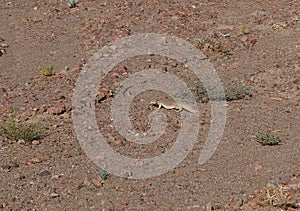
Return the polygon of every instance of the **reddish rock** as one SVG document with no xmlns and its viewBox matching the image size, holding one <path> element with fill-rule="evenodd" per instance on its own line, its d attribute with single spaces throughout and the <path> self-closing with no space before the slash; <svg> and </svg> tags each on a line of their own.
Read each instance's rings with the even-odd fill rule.
<svg viewBox="0 0 300 211">
<path fill-rule="evenodd" d="M 52 115 L 59 115 L 64 113 L 65 111 L 66 113 L 66 109 L 64 105 L 57 105 L 59 106 L 55 106 L 48 108 L 48 113 Z"/>
</svg>

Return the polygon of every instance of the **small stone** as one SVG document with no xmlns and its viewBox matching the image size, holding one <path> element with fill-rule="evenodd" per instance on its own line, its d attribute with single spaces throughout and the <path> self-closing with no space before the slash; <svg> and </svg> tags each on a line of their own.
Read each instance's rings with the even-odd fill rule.
<svg viewBox="0 0 300 211">
<path fill-rule="evenodd" d="M 31 143 L 33 144 L 31 145 L 39 145 L 41 143 L 39 141 L 35 140 L 34 139 Z"/>
<path fill-rule="evenodd" d="M 5 172 L 9 172 L 12 168 L 12 167 L 8 165 L 5 165 L 1 166 L 1 169 Z"/>
<path fill-rule="evenodd" d="M 68 71 L 70 68 L 67 66 L 65 66 L 61 69 L 64 71 Z"/>
<path fill-rule="evenodd" d="M 132 172 L 125 172 L 124 177 L 127 178 L 131 178 L 133 176 Z"/>
<path fill-rule="evenodd" d="M 258 164 L 256 164 L 255 167 L 255 171 L 259 170 L 263 168 L 262 165 Z"/>
<path fill-rule="evenodd" d="M 66 113 L 66 109 L 64 105 L 58 105 L 60 106 L 52 107 L 48 108 L 48 110 L 49 114 L 54 115 L 59 115 L 64 113 L 65 111 Z"/>
<path fill-rule="evenodd" d="M 221 209 L 221 206 L 219 205 L 213 205 L 212 208 L 212 210 L 216 210 Z"/>
<path fill-rule="evenodd" d="M 0 95 L 1 95 L 7 92 L 5 88 L 0 88 Z"/>
<path fill-rule="evenodd" d="M 19 166 L 19 164 L 13 161 L 10 161 L 8 165 L 12 167 L 13 168 L 18 168 Z"/>
<path fill-rule="evenodd" d="M 57 187 L 62 190 L 65 190 L 67 188 L 67 184 L 65 183 L 59 183 Z"/>
<path fill-rule="evenodd" d="M 70 1 L 66 4 L 70 7 L 68 8 L 75 8 L 77 6 L 78 0 L 69 0 Z"/>
<path fill-rule="evenodd" d="M 206 206 L 205 210 L 208 211 L 212 211 L 212 208 L 211 203 L 208 203 Z"/>
<path fill-rule="evenodd" d="M 51 178 L 53 179 L 57 179 L 63 176 L 63 174 L 59 174 L 57 175 L 52 175 Z"/>
<path fill-rule="evenodd" d="M 37 158 L 33 158 L 27 162 L 27 165 L 39 163 L 41 163 L 41 160 Z"/>
<path fill-rule="evenodd" d="M 59 197 L 59 194 L 58 194 L 54 192 L 53 192 L 51 193 L 50 194 L 51 199 L 52 198 L 56 198 Z"/>
<path fill-rule="evenodd" d="M 22 180 L 26 178 L 24 175 L 21 175 L 17 178 L 20 180 Z"/>
<path fill-rule="evenodd" d="M 83 185 L 87 187 L 91 187 L 91 182 L 89 182 L 86 178 L 83 183 Z"/>
<path fill-rule="evenodd" d="M 99 177 L 97 178 L 91 180 L 91 181 L 93 185 L 97 188 L 98 188 L 102 187 L 103 183 L 102 179 Z"/>
<path fill-rule="evenodd" d="M 121 206 L 127 206 L 127 202 L 124 200 L 120 200 L 119 203 Z"/>
<path fill-rule="evenodd" d="M 236 203 L 235 207 L 238 208 L 242 206 L 244 202 L 244 201 L 245 200 L 241 199 Z"/>
<path fill-rule="evenodd" d="M 47 111 L 48 107 L 47 105 L 42 105 L 37 109 L 42 113 L 43 113 Z"/>
<path fill-rule="evenodd" d="M 39 176 L 49 176 L 51 173 L 49 171 L 45 170 L 41 172 L 40 171 Z"/>
<path fill-rule="evenodd" d="M 289 178 L 282 178 L 280 182 L 282 185 L 289 185 L 291 181 L 291 179 Z"/>
<path fill-rule="evenodd" d="M 25 141 L 22 139 L 21 139 L 16 142 L 19 144 L 25 144 Z"/>
</svg>

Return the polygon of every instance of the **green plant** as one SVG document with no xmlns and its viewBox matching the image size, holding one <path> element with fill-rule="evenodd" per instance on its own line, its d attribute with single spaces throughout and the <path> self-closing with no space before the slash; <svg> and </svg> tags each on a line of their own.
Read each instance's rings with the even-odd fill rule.
<svg viewBox="0 0 300 211">
<path fill-rule="evenodd" d="M 209 101 L 208 94 L 203 84 L 201 83 L 194 83 L 194 88 L 191 90 L 195 93 L 196 101 L 198 102 L 205 103 Z"/>
<path fill-rule="evenodd" d="M 39 122 L 37 123 L 19 122 L 17 118 L 17 114 L 15 113 L 11 116 L 6 118 L 2 118 L 2 120 L 0 123 L 0 131 L 3 136 L 11 140 L 20 141 L 18 140 L 23 140 L 26 142 L 30 142 L 38 139 L 42 136 L 43 128 L 42 124 Z"/>
<path fill-rule="evenodd" d="M 109 174 L 109 173 L 103 170 L 100 170 L 100 176 L 102 180 L 106 180 L 108 178 Z"/>
<path fill-rule="evenodd" d="M 250 88 L 246 86 L 246 84 L 239 82 L 235 81 L 231 81 L 225 90 L 225 99 L 228 101 L 237 100 L 245 98 L 247 96 L 251 96 Z M 192 90 L 195 95 L 197 103 L 198 102 L 205 103 L 209 101 L 210 100 L 214 101 L 215 100 L 224 100 L 224 97 L 220 96 L 214 96 L 210 99 L 206 90 L 203 84 L 201 83 L 193 83 L 193 87 Z"/>
<path fill-rule="evenodd" d="M 227 101 L 237 100 L 245 98 L 247 96 L 251 96 L 250 90 L 246 85 L 246 84 L 239 82 L 231 82 L 228 86 L 225 91 L 225 97 Z"/>
<path fill-rule="evenodd" d="M 279 134 L 267 132 L 258 131 L 260 132 L 257 132 L 255 136 L 256 136 L 256 141 L 264 146 L 265 145 L 276 145 L 280 143 L 281 141 L 280 137 L 277 135 Z"/>
<path fill-rule="evenodd" d="M 205 53 L 209 58 L 213 60 L 223 58 L 231 59 L 230 58 L 231 53 L 218 33 L 213 33 L 205 36 L 199 39 L 196 38 L 195 40 L 197 48 L 205 52 Z M 226 36 L 225 34 L 223 37 Z"/>
<path fill-rule="evenodd" d="M 231 51 L 228 51 L 224 52 L 226 59 L 230 59 L 230 56 L 233 55 L 229 52 Z"/>
<path fill-rule="evenodd" d="M 39 72 L 45 76 L 50 76 L 54 75 L 53 66 L 40 65 L 38 68 L 38 72 Z"/>
</svg>

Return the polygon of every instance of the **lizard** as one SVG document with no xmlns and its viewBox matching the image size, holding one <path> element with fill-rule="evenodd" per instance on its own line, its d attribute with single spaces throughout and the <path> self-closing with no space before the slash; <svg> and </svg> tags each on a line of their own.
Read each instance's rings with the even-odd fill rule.
<svg viewBox="0 0 300 211">
<path fill-rule="evenodd" d="M 182 104 L 179 104 L 174 101 L 167 99 L 163 99 L 165 100 L 153 100 L 149 103 L 152 105 L 154 105 L 158 106 L 158 109 L 162 108 L 162 107 L 166 109 L 174 109 L 178 111 L 179 112 L 183 110 L 185 110 L 191 113 L 195 113 L 198 112 L 190 108 L 186 105 Z"/>
</svg>

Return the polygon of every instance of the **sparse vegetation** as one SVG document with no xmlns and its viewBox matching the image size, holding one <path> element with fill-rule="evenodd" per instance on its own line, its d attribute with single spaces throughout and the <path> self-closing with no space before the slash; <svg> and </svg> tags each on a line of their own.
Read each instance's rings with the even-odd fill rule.
<svg viewBox="0 0 300 211">
<path fill-rule="evenodd" d="M 51 0 L 21 1 L 3 0 L 0 4 L 2 14 L 0 40 L 0 167 L 1 189 L 0 210 L 151 210 L 181 210 L 231 211 L 300 211 L 300 50 L 300 1 L 143 1 Z M 165 102 L 176 101 L 198 112 L 167 110 L 157 110 L 148 103 L 156 98 Z M 282 142 L 275 146 L 263 145 L 255 140 L 262 132 L 278 134 Z M 42 132 L 35 138 L 20 138 L 34 135 L 14 135 L 19 127 Z M 14 118 L 10 107 L 20 108 Z"/>
<path fill-rule="evenodd" d="M 232 83 L 231 81 L 225 90 L 225 99 L 228 101 L 230 101 L 242 99 L 246 97 L 247 96 L 251 96 L 250 88 L 247 87 L 246 84 L 240 82 L 234 81 Z M 195 84 L 194 85 L 195 89 L 192 89 L 195 94 L 197 103 L 198 102 L 205 103 L 209 101 L 210 100 L 219 100 L 222 98 L 221 97 L 214 99 L 209 99 L 208 93 L 207 92 L 203 84 L 201 83 L 197 83 Z"/>
<path fill-rule="evenodd" d="M 198 102 L 205 103 L 209 101 L 208 93 L 207 92 L 203 84 L 201 83 L 198 83 L 194 84 L 194 86 L 195 88 L 191 90 L 195 93 L 196 101 Z"/>
<path fill-rule="evenodd" d="M 54 75 L 53 66 L 40 65 L 38 68 L 38 73 L 39 71 L 42 75 L 46 76 L 50 76 Z"/>
<path fill-rule="evenodd" d="M 104 171 L 105 170 L 100 170 L 100 176 L 102 180 L 106 180 L 108 177 L 109 176 L 108 172 Z"/>
<path fill-rule="evenodd" d="M 230 55 L 233 55 L 230 53 L 230 49 L 224 45 L 224 42 L 221 42 L 222 37 L 217 33 L 214 33 L 203 37 L 199 39 L 195 39 L 196 44 L 197 42 L 197 47 L 201 50 L 205 52 L 205 53 L 210 59 L 214 60 L 218 58 L 223 58 L 230 59 Z"/>
<path fill-rule="evenodd" d="M 43 130 L 42 124 L 40 123 L 36 123 L 20 122 L 17 117 L 17 116 L 16 112 L 11 116 L 6 118 L 2 118 L 2 120 L 0 123 L 0 133 L 5 137 L 11 140 L 13 140 L 17 141 L 22 140 L 25 142 L 31 142 L 31 141 L 39 139 L 41 137 Z"/>
<path fill-rule="evenodd" d="M 226 59 L 230 59 L 230 56 L 233 55 L 229 52 L 231 51 L 226 51 L 225 54 Z"/>
<path fill-rule="evenodd" d="M 239 82 L 233 81 L 235 82 L 231 82 L 225 90 L 225 97 L 227 101 L 230 101 L 242 99 L 246 97 L 247 96 L 251 96 L 250 90 L 246 85 L 246 84 Z"/>
<path fill-rule="evenodd" d="M 265 145 L 276 145 L 280 143 L 281 141 L 280 137 L 275 133 L 265 132 L 260 131 L 256 133 L 256 141 L 264 146 Z"/>
<path fill-rule="evenodd" d="M 281 187 L 277 185 L 273 184 L 268 184 L 264 189 L 258 196 L 256 204 L 261 207 L 265 207 L 269 206 L 278 207 L 283 209 L 287 209 L 290 207 L 296 207 L 295 205 L 295 201 L 290 194 Z"/>
</svg>

